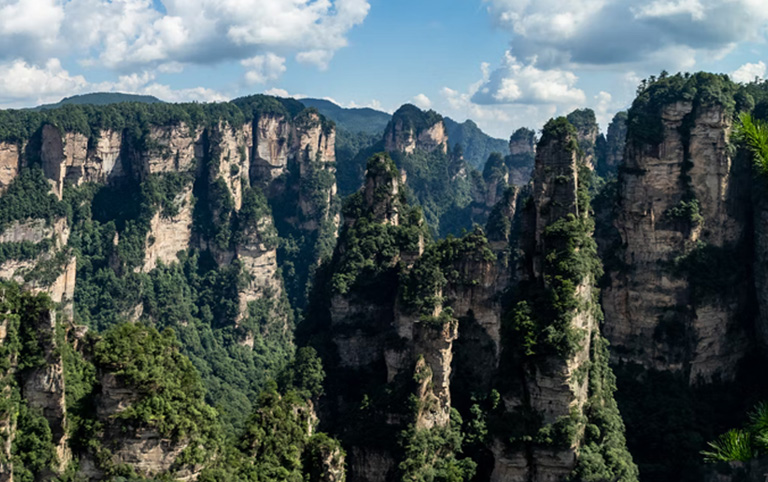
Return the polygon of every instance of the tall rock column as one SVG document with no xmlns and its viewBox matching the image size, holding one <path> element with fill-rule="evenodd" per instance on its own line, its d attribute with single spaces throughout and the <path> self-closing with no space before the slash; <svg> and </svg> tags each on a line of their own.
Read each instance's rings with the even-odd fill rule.
<svg viewBox="0 0 768 482">
<path fill-rule="evenodd" d="M 495 431 L 493 481 L 539 481 L 588 480 L 597 473 L 610 475 L 613 480 L 636 481 L 637 472 L 624 444 L 623 426 L 613 397 L 613 378 L 608 367 L 604 341 L 599 332 L 600 311 L 594 286 L 601 272 L 592 233 L 594 227 L 589 208 L 589 180 L 592 174 L 591 167 L 579 153 L 576 130 L 564 117 L 547 122 L 537 149 L 532 198 L 526 209 L 527 238 L 523 240 L 522 274 L 514 301 L 505 316 L 501 368 L 502 384 L 500 425 L 508 430 Z M 614 450 L 614 457 L 606 459 L 605 454 Z"/>
<path fill-rule="evenodd" d="M 742 160 L 732 158 L 727 147 L 731 129 L 731 115 L 725 106 L 699 99 L 662 103 L 659 113 L 648 112 L 653 104 L 661 102 L 652 89 L 645 103 L 637 100 L 629 114 L 630 122 L 624 164 L 620 169 L 618 215 L 615 223 L 622 240 L 621 264 L 610 268 L 611 286 L 605 291 L 606 334 L 613 345 L 614 358 L 655 369 L 682 372 L 690 381 L 734 378 L 739 360 L 745 355 L 746 340 L 742 316 L 748 305 L 748 261 L 740 258 L 746 238 L 749 183 L 749 166 Z"/>
</svg>

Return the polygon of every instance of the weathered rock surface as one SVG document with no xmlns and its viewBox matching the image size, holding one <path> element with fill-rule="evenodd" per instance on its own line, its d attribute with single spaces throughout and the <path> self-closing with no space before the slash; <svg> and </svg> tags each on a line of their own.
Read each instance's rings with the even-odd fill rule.
<svg viewBox="0 0 768 482">
<path fill-rule="evenodd" d="M 0 145 L 0 192 L 4 191 L 10 183 L 17 175 L 22 164 L 21 160 L 21 155 L 22 149 L 19 144 L 6 142 L 2 142 Z"/>
<path fill-rule="evenodd" d="M 638 143 L 629 135 L 624 166 L 620 175 L 618 216 L 615 223 L 625 247 L 621 256 L 624 268 L 611 272 L 611 286 L 605 290 L 606 334 L 614 347 L 613 358 L 661 370 L 683 371 L 692 382 L 700 378 L 708 380 L 717 375 L 726 380 L 734 376 L 738 361 L 744 355 L 746 339 L 739 319 L 745 306 L 746 276 L 732 281 L 740 286 L 706 296 L 697 295 L 697 272 L 678 274 L 674 266 L 691 253 L 704 247 L 724 253 L 733 252 L 744 241 L 748 206 L 748 167 L 734 162 L 727 148 L 731 127 L 731 119 L 720 106 L 694 108 L 692 102 L 677 102 L 664 107 L 662 112 L 663 140 L 658 146 Z M 672 339 L 670 333 L 683 333 L 683 338 Z"/>
<path fill-rule="evenodd" d="M 434 118 L 434 124 L 423 126 L 415 126 L 411 119 L 399 114 L 406 109 L 419 110 L 412 106 L 404 106 L 394 115 L 385 135 L 385 151 L 390 152 L 402 152 L 410 155 L 418 149 L 427 152 L 438 150 L 444 153 L 448 152 L 448 137 L 444 122 L 439 116 Z"/>
</svg>

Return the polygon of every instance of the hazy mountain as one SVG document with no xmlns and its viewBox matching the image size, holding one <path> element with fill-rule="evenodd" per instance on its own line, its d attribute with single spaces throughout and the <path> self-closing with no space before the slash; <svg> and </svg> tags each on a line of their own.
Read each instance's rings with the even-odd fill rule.
<svg viewBox="0 0 768 482">
<path fill-rule="evenodd" d="M 509 152 L 508 140 L 494 138 L 483 132 L 472 120 L 468 120 L 463 123 L 458 123 L 452 119 L 445 117 L 444 122 L 447 130 L 450 146 L 460 145 L 463 151 L 464 157 L 471 165 L 480 168 L 485 164 L 491 153 L 497 152 L 503 155 Z"/>
<path fill-rule="evenodd" d="M 362 132 L 370 134 L 382 134 L 391 118 L 391 114 L 369 108 L 344 108 L 330 101 L 319 99 L 306 98 L 299 101 L 308 107 L 314 107 L 324 116 L 332 120 L 341 128 L 353 133 Z"/>
<path fill-rule="evenodd" d="M 120 103 L 131 102 L 146 103 L 150 104 L 155 103 L 162 103 L 163 101 L 153 96 L 147 95 L 142 95 L 106 92 L 100 93 L 90 93 L 68 97 L 63 99 L 58 103 L 41 105 L 34 108 L 31 110 L 46 110 L 53 109 L 67 105 L 106 105 Z"/>
</svg>

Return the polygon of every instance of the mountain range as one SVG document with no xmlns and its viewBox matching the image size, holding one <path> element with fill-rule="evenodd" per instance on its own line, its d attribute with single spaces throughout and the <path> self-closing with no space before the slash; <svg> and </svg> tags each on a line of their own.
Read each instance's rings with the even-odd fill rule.
<svg viewBox="0 0 768 482">
<path fill-rule="evenodd" d="M 262 95 L 209 104 L 146 102 L 77 103 L 49 109 L 0 111 L 0 481 L 286 481 L 753 482 L 765 480 L 768 384 L 762 372 L 768 362 L 768 188 L 766 182 L 768 83 L 736 84 L 722 74 L 661 75 L 643 83 L 629 111 L 617 114 L 603 136 L 589 108 L 549 120 L 539 131 L 520 127 L 477 168 L 466 155 L 487 141 L 470 121 L 458 126 L 437 113 L 406 104 L 391 115 Z"/>
</svg>

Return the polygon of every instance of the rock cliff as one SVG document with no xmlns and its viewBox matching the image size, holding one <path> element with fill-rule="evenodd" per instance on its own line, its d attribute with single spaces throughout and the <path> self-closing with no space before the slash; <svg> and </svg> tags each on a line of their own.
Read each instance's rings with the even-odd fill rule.
<svg viewBox="0 0 768 482">
<path fill-rule="evenodd" d="M 628 361 L 655 369 L 681 371 L 691 380 L 733 379 L 739 360 L 746 354 L 746 339 L 741 314 L 747 307 L 748 277 L 728 272 L 706 273 L 719 258 L 736 260 L 747 238 L 749 203 L 749 168 L 742 159 L 733 157 L 727 147 L 731 128 L 731 118 L 722 105 L 677 101 L 661 106 L 661 136 L 657 142 L 646 142 L 630 128 L 624 162 L 620 170 L 618 215 L 615 223 L 622 241 L 621 265 L 611 271 L 611 286 L 605 290 L 606 334 L 614 346 L 613 356 L 617 360 Z M 704 279 L 713 275 L 715 283 L 723 283 L 719 289 Z"/>
<path fill-rule="evenodd" d="M 536 142 L 535 131 L 525 128 L 520 128 L 510 137 L 509 148 L 509 157 L 505 160 L 510 172 L 510 183 L 517 186 L 521 186 L 525 185 L 529 182 L 534 165 Z"/>
<path fill-rule="evenodd" d="M 495 462 L 489 480 L 564 480 L 570 477 L 583 477 L 596 467 L 588 467 L 592 456 L 611 450 L 612 440 L 621 440 L 620 456 L 609 462 L 605 460 L 602 469 L 622 480 L 636 480 L 637 473 L 623 443 L 623 427 L 615 425 L 595 440 L 585 428 L 591 424 L 604 424 L 607 419 L 620 420 L 613 395 L 605 345 L 599 330 L 600 308 L 596 301 L 596 282 L 600 275 L 600 265 L 592 235 L 593 223 L 590 218 L 589 195 L 591 168 L 578 144 L 578 132 L 564 117 L 546 124 L 537 149 L 531 201 L 520 214 L 527 229 L 520 243 L 523 253 L 518 270 L 516 293 L 504 316 L 508 321 L 504 326 L 500 376 L 508 379 L 500 393 L 504 416 L 521 425 L 524 414 L 538 421 L 526 431 L 519 425 L 511 439 L 509 433 L 496 431 L 491 448 Z M 606 411 L 594 411 L 598 405 Z"/>
<path fill-rule="evenodd" d="M 208 337 L 204 350 L 217 351 L 218 363 L 230 364 L 235 356 L 247 367 L 238 374 L 205 373 L 206 388 L 235 385 L 233 378 L 251 377 L 245 385 L 251 393 L 261 388 L 259 377 L 274 377 L 293 353 L 293 313 L 286 297 L 285 277 L 302 297 L 313 270 L 333 242 L 338 223 L 334 163 L 335 127 L 313 111 L 304 112 L 291 102 L 256 96 L 225 105 L 222 112 L 215 106 L 156 106 L 148 113 L 133 105 L 122 108 L 122 118 L 103 121 L 112 111 L 97 118 L 85 112 L 86 124 L 69 131 L 45 121 L 46 114 L 29 114 L 31 130 L 17 135 L 25 140 L 3 142 L 0 149 L 0 188 L 3 192 L 0 238 L 0 278 L 20 283 L 26 291 L 46 293 L 56 304 L 31 328 L 39 335 L 42 361 L 38 367 L 16 372 L 14 358 L 5 378 L 18 384 L 18 397 L 32 412 L 41 414 L 51 434 L 51 468 L 34 474 L 41 481 L 79 465 L 80 475 L 88 480 L 103 480 L 109 474 L 164 476 L 193 481 L 209 461 L 179 462 L 200 456 L 199 440 L 167 431 L 167 425 L 139 420 L 152 403 L 146 388 L 110 362 L 98 361 L 92 391 L 83 393 L 82 367 L 90 364 L 99 341 L 74 321 L 89 323 L 94 334 L 127 319 L 178 329 L 183 337 Z M 69 410 L 76 410 L 76 425 L 85 416 L 69 403 L 72 396 L 85 397 L 94 404 L 94 433 L 89 433 L 101 448 L 84 447 L 82 438 L 70 442 Z M 3 411 L 1 425 L 6 434 L 5 458 L 0 454 L 0 471 L 8 475 L 17 422 L 12 412 Z M 280 270 L 293 260 L 278 255 L 278 233 L 296 240 L 302 257 L 297 269 Z M 325 454 L 328 480 L 343 480 L 343 452 L 332 450 Z M 244 413 L 228 412 L 227 416 L 237 421 L 247 417 L 251 401 L 232 398 Z M 75 395 L 67 391 L 64 373 L 77 373 Z M 185 277 L 167 286 L 163 278 L 186 269 Z M 191 301 L 208 303 L 208 308 L 184 311 Z M 198 369 L 214 360 L 194 358 Z"/>
<path fill-rule="evenodd" d="M 418 150 L 428 152 L 437 151 L 448 153 L 448 139 L 445 125 L 441 116 L 432 111 L 425 113 L 413 105 L 406 104 L 395 113 L 387 128 L 384 138 L 386 152 L 400 152 L 411 154 Z"/>
</svg>

